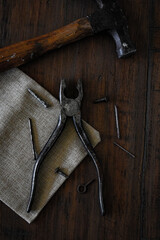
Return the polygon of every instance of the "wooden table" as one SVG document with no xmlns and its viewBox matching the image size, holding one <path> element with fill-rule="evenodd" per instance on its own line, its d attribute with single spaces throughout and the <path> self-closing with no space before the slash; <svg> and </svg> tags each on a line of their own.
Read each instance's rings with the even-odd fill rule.
<svg viewBox="0 0 160 240">
<path fill-rule="evenodd" d="M 49 53 L 42 57 L 20 68 L 50 92 L 58 98 L 59 85 L 61 78 L 65 78 L 70 86 L 69 90 L 72 98 L 72 89 L 80 77 L 83 81 L 84 89 L 84 99 L 82 108 L 83 118 L 100 132 L 102 140 L 95 150 L 103 166 L 105 182 L 104 189 L 106 216 L 101 217 L 97 198 L 97 183 L 92 184 L 86 194 L 82 195 L 78 194 L 76 190 L 77 184 L 85 182 L 95 177 L 95 169 L 89 157 L 84 160 L 46 206 L 35 221 L 29 225 L 4 204 L 0 202 L 0 240 L 49 240 L 53 239 L 60 240 L 107 240 L 138 240 L 160 240 L 160 135 L 159 131 L 160 123 L 160 82 L 159 78 L 160 72 L 160 6 L 158 0 L 118 0 L 127 15 L 131 37 L 137 47 L 137 53 L 130 58 L 121 60 L 117 59 L 113 41 L 105 32 Z M 95 1 L 87 0 L 33 0 L 0 0 L 0 41 L 1 47 L 37 36 L 56 29 L 90 13 L 96 9 Z M 114 104 L 118 105 L 121 140 L 117 139 L 116 135 L 114 109 Z M 111 101 L 107 104 L 103 103 L 98 105 L 93 105 L 93 100 L 104 96 L 108 95 Z M 135 160 L 113 144 L 114 140 L 127 149 L 135 155 Z"/>
</svg>

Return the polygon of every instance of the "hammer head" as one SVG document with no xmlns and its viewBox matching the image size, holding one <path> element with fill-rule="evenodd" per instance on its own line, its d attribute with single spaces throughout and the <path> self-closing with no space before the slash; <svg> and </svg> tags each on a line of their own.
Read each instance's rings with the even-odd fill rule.
<svg viewBox="0 0 160 240">
<path fill-rule="evenodd" d="M 98 4 L 100 9 L 95 12 L 89 16 L 88 17 L 91 25 L 94 32 L 95 33 L 105 30 L 109 31 L 108 32 L 113 38 L 116 44 L 116 49 L 118 57 L 120 58 L 128 56 L 136 52 L 136 50 L 134 46 L 131 41 L 128 30 L 127 20 L 124 14 L 117 1 L 118 0 L 95 0 Z"/>
</svg>

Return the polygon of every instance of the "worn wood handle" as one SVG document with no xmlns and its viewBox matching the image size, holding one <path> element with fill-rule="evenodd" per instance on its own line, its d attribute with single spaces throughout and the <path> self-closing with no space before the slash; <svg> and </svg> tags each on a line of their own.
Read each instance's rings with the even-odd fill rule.
<svg viewBox="0 0 160 240">
<path fill-rule="evenodd" d="M 56 49 L 75 41 L 79 40 L 85 37 L 89 36 L 93 34 L 93 31 L 89 21 L 87 17 L 76 20 L 72 23 L 65 26 L 57 30 L 51 32 L 47 34 L 31 39 L 14 44 L 0 49 L 0 72 L 7 70 L 14 67 L 17 67 L 26 63 L 40 56 L 50 50 Z"/>
</svg>

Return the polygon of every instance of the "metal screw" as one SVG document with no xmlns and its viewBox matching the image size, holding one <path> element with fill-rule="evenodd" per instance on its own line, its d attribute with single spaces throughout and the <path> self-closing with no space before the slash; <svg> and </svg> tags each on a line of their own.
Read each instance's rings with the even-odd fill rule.
<svg viewBox="0 0 160 240">
<path fill-rule="evenodd" d="M 60 167 L 58 167 L 55 169 L 55 173 L 59 174 L 66 178 L 68 178 L 68 175 L 63 172 Z"/>
<path fill-rule="evenodd" d="M 94 103 L 98 103 L 105 102 L 107 103 L 109 100 L 108 96 L 106 96 L 100 99 L 96 99 L 94 102 Z"/>
</svg>

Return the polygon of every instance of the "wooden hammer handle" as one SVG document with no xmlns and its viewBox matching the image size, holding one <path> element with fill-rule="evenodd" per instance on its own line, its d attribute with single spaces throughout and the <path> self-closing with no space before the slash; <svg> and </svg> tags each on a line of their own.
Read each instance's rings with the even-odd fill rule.
<svg viewBox="0 0 160 240">
<path fill-rule="evenodd" d="M 17 67 L 26 63 L 40 56 L 50 50 L 56 49 L 75 41 L 79 40 L 85 37 L 89 36 L 93 34 L 93 31 L 89 21 L 87 17 L 76 20 L 72 23 L 65 26 L 57 30 L 51 32 L 47 34 L 28 40 L 17 43 L 0 49 L 0 72 L 7 70 L 14 67 Z"/>
</svg>

